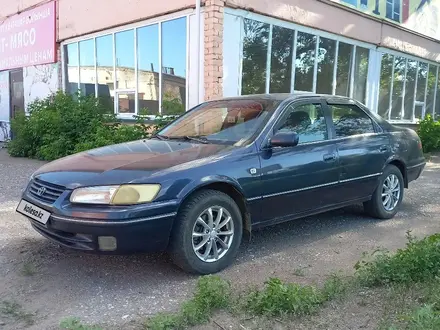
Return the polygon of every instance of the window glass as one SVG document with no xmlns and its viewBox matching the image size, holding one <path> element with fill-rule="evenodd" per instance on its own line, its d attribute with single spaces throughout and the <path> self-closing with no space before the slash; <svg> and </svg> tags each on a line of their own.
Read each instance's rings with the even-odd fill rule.
<svg viewBox="0 0 440 330">
<path fill-rule="evenodd" d="M 361 47 L 356 47 L 355 60 L 354 75 L 353 94 L 353 98 L 360 102 L 365 104 L 366 96 L 367 79 L 368 73 L 369 49 Z"/>
<path fill-rule="evenodd" d="M 107 35 L 96 38 L 96 61 L 97 73 L 98 95 L 102 102 L 105 102 L 106 106 L 113 112 L 114 92 L 114 80 L 113 57 L 113 39 L 112 35 Z"/>
<path fill-rule="evenodd" d="M 294 31 L 292 30 L 276 26 L 273 26 L 272 39 L 271 73 L 270 82 L 270 93 L 289 93 L 290 91 L 292 67 L 292 51 L 293 47 Z"/>
<path fill-rule="evenodd" d="M 370 133 L 374 133 L 374 128 L 373 123 L 371 119 L 363 110 L 358 107 L 354 105 L 331 105 L 330 107 L 332 115 L 332 118 L 337 138 L 342 138 L 351 136 L 356 135 Z"/>
<path fill-rule="evenodd" d="M 244 19 L 244 28 L 242 76 L 242 95 L 265 93 L 265 90 L 267 53 L 269 38 L 269 33 L 270 25 L 249 19 Z"/>
<path fill-rule="evenodd" d="M 136 86 L 135 81 L 135 67 L 134 44 L 134 30 L 129 30 L 121 32 L 115 34 L 115 38 L 116 56 L 115 60 L 116 70 L 116 89 L 135 89 Z"/>
<path fill-rule="evenodd" d="M 186 113 L 174 122 L 158 133 L 169 139 L 180 139 L 188 137 L 197 137 L 206 139 L 207 142 L 212 141 L 219 143 L 241 145 L 260 131 L 262 127 L 270 117 L 273 111 L 279 105 L 279 101 L 255 99 L 241 99 L 237 100 L 223 100 L 207 102 L 199 106 L 195 109 Z"/>
<path fill-rule="evenodd" d="M 380 84 L 379 88 L 378 113 L 384 119 L 388 120 L 389 112 L 391 85 L 392 71 L 394 60 L 393 56 L 389 54 L 382 54 L 381 67 Z"/>
<path fill-rule="evenodd" d="M 425 94 L 428 74 L 428 64 L 426 63 L 419 62 L 418 76 L 417 83 L 416 101 L 420 102 L 424 102 L 425 98 Z M 416 119 L 422 119 L 423 115 L 423 105 L 418 105 L 420 106 L 415 107 L 415 112 L 414 114 Z"/>
<path fill-rule="evenodd" d="M 295 64 L 295 78 L 294 89 L 297 91 L 313 91 L 314 66 L 315 56 L 316 41 L 317 37 L 308 33 L 298 32 L 297 37 L 296 59 Z"/>
<path fill-rule="evenodd" d="M 386 18 L 391 19 L 397 22 L 400 22 L 400 2 L 403 0 L 386 0 Z"/>
<path fill-rule="evenodd" d="M 287 110 L 285 115 L 279 127 L 278 132 L 296 132 L 299 136 L 299 143 L 305 143 L 309 142 L 322 141 L 328 139 L 327 128 L 324 115 L 321 104 L 303 104 L 305 105 L 300 105 Z"/>
<path fill-rule="evenodd" d="M 162 114 L 176 114 L 185 112 L 186 98 L 186 17 L 176 19 L 162 23 Z"/>
<path fill-rule="evenodd" d="M 96 82 L 95 73 L 95 58 L 94 43 L 94 39 L 90 39 L 79 42 L 79 51 L 80 73 L 80 88 L 82 95 L 95 95 L 95 80 Z"/>
<path fill-rule="evenodd" d="M 394 68 L 393 91 L 391 111 L 391 118 L 389 119 L 396 120 L 400 120 L 402 113 L 402 102 L 403 82 L 405 78 L 406 59 L 397 55 L 394 59 Z"/>
<path fill-rule="evenodd" d="M 435 112 L 434 117 L 437 121 L 438 120 L 440 119 L 440 72 L 439 73 L 437 83 L 437 92 L 435 106 Z M 440 71 L 440 69 L 438 70 Z"/>
<path fill-rule="evenodd" d="M 140 112 L 145 112 L 149 114 L 157 114 L 159 110 L 159 44 L 158 25 L 152 25 L 137 29 L 138 71 L 138 104 Z"/>
<path fill-rule="evenodd" d="M 433 65 L 429 65 L 427 93 L 426 100 L 426 115 L 429 114 L 432 116 L 434 111 L 434 97 L 436 86 L 436 82 L 437 66 Z"/>
<path fill-rule="evenodd" d="M 321 37 L 319 40 L 318 55 L 317 62 L 318 60 L 317 75 L 317 87 L 316 92 L 322 94 L 332 94 L 333 84 L 333 74 L 335 62 L 335 54 L 336 42 L 337 41 Z"/>
<path fill-rule="evenodd" d="M 67 66 L 66 75 L 67 73 L 66 80 L 66 90 L 70 93 L 75 94 L 78 90 L 79 75 L 78 58 L 78 43 L 73 43 L 67 45 L 65 49 L 66 53 L 66 62 Z"/>
<path fill-rule="evenodd" d="M 134 114 L 135 112 L 135 93 L 134 91 L 131 91 L 127 92 L 117 92 L 117 112 L 121 114 Z"/>
<path fill-rule="evenodd" d="M 417 61 L 411 60 L 406 60 L 406 78 L 405 83 L 406 81 L 405 87 L 404 110 L 403 119 L 408 120 L 412 120 L 414 103 L 415 89 L 415 83 L 417 72 L 417 68 L 418 64 Z M 402 60 L 403 62 L 403 57 Z"/>
<path fill-rule="evenodd" d="M 338 60 L 337 69 L 337 78 L 336 95 L 349 96 L 350 78 L 351 67 L 353 51 L 353 46 L 342 42 L 339 43 L 338 55 L 337 62 Z"/>
</svg>

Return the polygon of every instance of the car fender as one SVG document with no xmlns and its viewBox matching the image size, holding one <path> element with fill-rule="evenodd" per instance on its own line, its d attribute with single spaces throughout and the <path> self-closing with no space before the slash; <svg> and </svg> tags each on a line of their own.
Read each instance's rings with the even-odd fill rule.
<svg viewBox="0 0 440 330">
<path fill-rule="evenodd" d="M 232 186 L 243 196 L 245 196 L 243 189 L 237 180 L 227 176 L 223 175 L 219 175 L 215 174 L 216 175 L 208 175 L 197 179 L 192 181 L 181 190 L 178 195 L 178 199 L 182 201 L 184 200 L 195 191 L 212 184 L 219 183 L 223 183 L 228 184 Z"/>
<path fill-rule="evenodd" d="M 385 163 L 382 169 L 382 171 L 384 171 L 387 165 L 394 161 L 398 161 L 403 164 L 403 169 L 404 173 L 403 174 L 405 183 L 405 187 L 407 187 L 408 183 L 407 180 L 407 164 L 405 160 L 399 156 L 397 155 L 393 155 L 389 157 Z"/>
</svg>

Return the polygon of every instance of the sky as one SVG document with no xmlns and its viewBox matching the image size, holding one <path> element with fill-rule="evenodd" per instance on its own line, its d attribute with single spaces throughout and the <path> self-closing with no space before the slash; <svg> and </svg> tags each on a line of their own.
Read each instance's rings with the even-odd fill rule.
<svg viewBox="0 0 440 330">
<path fill-rule="evenodd" d="M 186 72 L 186 16 L 175 20 L 167 21 L 162 23 L 162 67 L 173 67 L 176 75 L 184 77 Z M 154 67 L 154 71 L 159 72 L 159 26 L 156 24 L 137 29 L 138 59 L 139 69 L 147 70 L 151 70 L 151 62 Z M 115 34 L 117 66 L 125 67 L 134 67 L 135 58 L 134 55 L 134 30 L 119 32 Z M 97 62 L 99 66 L 113 66 L 112 34 L 96 37 L 97 57 Z M 94 43 L 92 39 L 79 42 L 80 60 L 80 65 L 89 66 L 94 66 Z M 77 57 L 78 51 L 75 44 L 68 45 L 69 61 L 69 65 L 77 65 Z"/>
</svg>

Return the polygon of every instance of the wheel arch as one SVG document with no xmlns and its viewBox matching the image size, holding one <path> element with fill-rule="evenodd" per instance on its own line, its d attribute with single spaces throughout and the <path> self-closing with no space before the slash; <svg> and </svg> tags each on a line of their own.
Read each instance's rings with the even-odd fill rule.
<svg viewBox="0 0 440 330">
<path fill-rule="evenodd" d="M 211 180 L 208 182 L 204 182 L 194 187 L 190 191 L 186 192 L 183 197 L 177 212 L 179 213 L 180 210 L 191 197 L 195 194 L 203 190 L 213 190 L 218 191 L 224 193 L 233 199 L 236 203 L 240 210 L 242 216 L 243 226 L 243 232 L 250 236 L 251 231 L 251 227 L 250 210 L 246 199 L 244 193 L 239 184 L 231 180 L 223 180 L 217 179 L 215 180 Z"/>
<path fill-rule="evenodd" d="M 402 159 L 398 158 L 390 158 L 386 163 L 384 168 L 384 170 L 387 165 L 393 165 L 397 167 L 400 171 L 402 174 L 404 181 L 404 187 L 407 188 L 408 188 L 408 182 L 407 167 L 405 163 Z"/>
</svg>

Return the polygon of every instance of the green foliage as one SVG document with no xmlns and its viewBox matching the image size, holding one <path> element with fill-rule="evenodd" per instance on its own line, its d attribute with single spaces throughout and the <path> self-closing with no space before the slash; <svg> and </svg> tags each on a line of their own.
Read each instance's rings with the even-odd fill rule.
<svg viewBox="0 0 440 330">
<path fill-rule="evenodd" d="M 440 149 L 440 122 L 434 121 L 431 115 L 427 114 L 423 120 L 419 123 L 418 134 L 422 142 L 424 152 L 439 151 Z"/>
<path fill-rule="evenodd" d="M 102 328 L 92 325 L 94 326 L 89 326 L 82 324 L 80 320 L 77 318 L 75 318 L 70 317 L 65 319 L 60 322 L 60 328 L 68 330 L 101 330 Z"/>
<path fill-rule="evenodd" d="M 197 286 L 196 291 L 193 298 L 184 304 L 179 312 L 175 314 L 167 314 L 165 313 L 159 314 L 148 320 L 144 326 L 148 329 L 159 330 L 180 329 L 185 327 L 203 323 L 208 321 L 213 312 L 218 309 L 227 307 L 230 301 L 231 293 L 230 283 L 217 276 L 211 275 L 200 277 Z"/>
<path fill-rule="evenodd" d="M 392 283 L 409 283 L 426 281 L 440 275 L 440 234 L 435 234 L 418 241 L 407 232 L 408 241 L 405 249 L 398 250 L 394 255 L 386 251 L 376 251 L 369 255 L 371 260 L 361 260 L 355 266 L 358 277 L 362 284 L 370 286 L 381 285 Z"/>
<path fill-rule="evenodd" d="M 2 301 L 0 304 L 0 316 L 8 317 L 13 319 L 19 322 L 23 322 L 27 325 L 29 326 L 34 324 L 35 320 L 34 319 L 34 315 L 25 311 L 21 305 L 16 302 L 12 301 Z"/>
<path fill-rule="evenodd" d="M 53 160 L 82 151 L 107 145 L 126 142 L 150 137 L 156 131 L 173 119 L 158 118 L 152 125 L 145 124 L 145 116 L 137 116 L 135 124 L 121 124 L 106 103 L 92 96 L 70 95 L 60 91 L 42 100 L 38 100 L 28 105 L 29 117 L 20 112 L 16 118 L 11 121 L 11 127 L 13 138 L 8 145 L 8 151 L 11 156 L 35 158 L 43 160 Z"/>
</svg>

